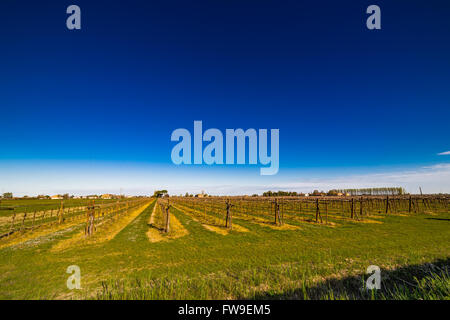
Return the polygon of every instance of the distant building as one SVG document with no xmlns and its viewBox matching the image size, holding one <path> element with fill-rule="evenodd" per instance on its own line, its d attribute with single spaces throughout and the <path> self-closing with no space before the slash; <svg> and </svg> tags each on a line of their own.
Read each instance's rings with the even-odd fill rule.
<svg viewBox="0 0 450 320">
<path fill-rule="evenodd" d="M 305 193 L 304 195 L 305 197 L 309 197 L 309 193 Z"/>
<path fill-rule="evenodd" d="M 196 197 L 200 198 L 207 197 L 209 196 L 203 192 L 199 194 L 194 195 L 196 196 L 194 197 Z"/>
<path fill-rule="evenodd" d="M 343 193 L 339 192 L 338 191 L 337 196 L 343 196 Z"/>
<path fill-rule="evenodd" d="M 54 200 L 62 200 L 63 198 L 63 196 L 59 195 L 55 195 L 51 196 L 51 199 Z"/>
<path fill-rule="evenodd" d="M 103 194 L 102 196 L 101 194 L 101 199 L 113 199 L 114 197 L 114 195 L 110 194 Z"/>
<path fill-rule="evenodd" d="M 204 194 L 206 193 L 202 190 L 200 194 L 197 194 L 194 196 L 200 198 L 207 197 L 207 194 Z"/>
</svg>

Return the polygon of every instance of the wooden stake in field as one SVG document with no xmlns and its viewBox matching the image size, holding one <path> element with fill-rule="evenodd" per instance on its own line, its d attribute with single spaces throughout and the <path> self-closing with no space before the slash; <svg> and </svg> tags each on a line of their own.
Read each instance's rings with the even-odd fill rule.
<svg viewBox="0 0 450 320">
<path fill-rule="evenodd" d="M 316 202 L 316 222 L 318 222 L 318 218 L 320 217 L 321 224 L 322 222 L 323 224 L 322 218 L 320 212 L 319 204 L 319 200 L 317 197 Z"/>
<path fill-rule="evenodd" d="M 408 212 L 411 213 L 412 207 L 412 196 L 409 196 L 409 207 Z"/>
<path fill-rule="evenodd" d="M 169 233 L 170 231 L 170 210 L 171 204 L 170 206 L 169 201 L 168 199 L 168 204 L 166 205 L 164 209 L 165 209 L 166 218 L 165 225 L 165 233 Z"/>
<path fill-rule="evenodd" d="M 226 203 L 226 228 L 228 228 L 232 229 L 232 218 L 231 209 L 234 205 L 231 204 L 229 200 L 227 200 Z"/>
<path fill-rule="evenodd" d="M 386 204 L 385 213 L 388 214 L 389 206 L 389 197 L 387 194 L 386 199 Z"/>
<path fill-rule="evenodd" d="M 13 233 L 15 219 L 16 217 L 16 213 L 14 212 L 11 222 L 10 231 L 8 235 L 8 236 L 12 233 Z"/>
<path fill-rule="evenodd" d="M 26 211 L 23 216 L 21 228 L 21 230 L 19 231 L 23 232 L 26 218 L 27 214 Z"/>
<path fill-rule="evenodd" d="M 95 229 L 95 203 L 93 199 L 92 204 L 92 205 L 87 207 L 87 218 L 85 232 L 85 236 L 87 237 L 92 235 Z"/>
<path fill-rule="evenodd" d="M 354 198 L 352 198 L 351 201 L 351 219 L 354 219 Z"/>
<path fill-rule="evenodd" d="M 362 220 L 363 212 L 363 199 L 361 196 L 360 201 L 360 217 Z"/>
<path fill-rule="evenodd" d="M 273 201 L 274 209 L 274 219 L 275 225 L 279 225 L 278 224 L 282 225 L 283 223 L 280 213 L 280 205 L 277 198 Z"/>
<path fill-rule="evenodd" d="M 32 227 L 32 231 L 34 229 L 35 221 L 36 211 L 35 210 L 33 214 Z"/>
<path fill-rule="evenodd" d="M 64 218 L 63 219 L 64 213 L 64 204 L 62 200 L 61 203 L 58 216 L 59 216 L 58 223 L 61 224 L 63 222 Z"/>
</svg>

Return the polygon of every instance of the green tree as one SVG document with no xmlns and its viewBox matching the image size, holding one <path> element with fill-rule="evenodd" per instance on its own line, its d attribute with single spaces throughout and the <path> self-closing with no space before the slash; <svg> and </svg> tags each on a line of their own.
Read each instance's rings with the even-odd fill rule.
<svg viewBox="0 0 450 320">
<path fill-rule="evenodd" d="M 9 192 L 5 192 L 7 193 L 3 193 L 3 198 L 8 199 L 12 199 L 13 197 L 13 193 Z"/>
<path fill-rule="evenodd" d="M 153 192 L 155 193 L 154 194 L 153 196 L 158 198 L 162 197 L 166 195 L 168 195 L 168 191 L 166 190 L 157 190 Z"/>
</svg>

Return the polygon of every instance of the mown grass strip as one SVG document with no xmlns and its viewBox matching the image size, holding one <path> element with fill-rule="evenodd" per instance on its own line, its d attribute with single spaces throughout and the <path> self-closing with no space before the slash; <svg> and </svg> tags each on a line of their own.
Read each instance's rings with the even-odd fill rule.
<svg viewBox="0 0 450 320">
<path fill-rule="evenodd" d="M 226 235 L 230 233 L 230 231 L 245 232 L 250 231 L 244 227 L 234 223 L 232 225 L 232 229 L 227 228 L 224 226 L 220 226 L 211 221 L 206 218 L 209 216 L 205 216 L 204 212 L 190 208 L 180 205 L 174 205 L 174 207 L 190 216 L 194 221 L 201 223 L 203 227 L 209 231 L 217 233 L 222 235 Z"/>
<path fill-rule="evenodd" d="M 145 210 L 152 202 L 148 202 L 148 203 L 136 208 L 131 209 L 129 213 L 116 217 L 117 221 L 104 221 L 107 223 L 101 223 L 97 225 L 98 231 L 94 233 L 94 235 L 88 238 L 86 238 L 84 229 L 78 233 L 71 238 L 61 241 L 52 247 L 51 251 L 56 252 L 61 251 L 67 249 L 72 249 L 78 245 L 89 244 L 96 244 L 112 240 L 113 238 L 129 224 Z M 105 226 L 100 229 L 101 225 Z"/>
<path fill-rule="evenodd" d="M 186 236 L 189 232 L 182 224 L 177 218 L 172 211 L 170 215 L 170 229 L 169 233 L 165 234 L 163 230 L 164 220 L 164 215 L 158 203 L 156 203 L 154 207 L 151 215 L 149 221 L 149 229 L 147 232 L 147 236 L 150 242 L 157 242 L 171 240 L 179 238 Z"/>
</svg>

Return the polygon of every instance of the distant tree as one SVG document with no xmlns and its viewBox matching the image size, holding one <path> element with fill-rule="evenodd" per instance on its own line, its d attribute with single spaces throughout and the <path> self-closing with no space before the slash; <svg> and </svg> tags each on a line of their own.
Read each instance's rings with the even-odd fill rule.
<svg viewBox="0 0 450 320">
<path fill-rule="evenodd" d="M 69 199 L 69 197 L 70 197 L 68 193 L 62 195 L 63 199 Z"/>
<path fill-rule="evenodd" d="M 281 197 L 292 196 L 296 196 L 300 195 L 296 192 L 286 191 L 279 191 L 275 192 L 271 191 L 267 191 L 262 194 L 262 196 L 267 197 Z"/>
<path fill-rule="evenodd" d="M 13 193 L 9 192 L 5 192 L 7 193 L 3 193 L 3 198 L 8 199 L 12 199 L 13 197 Z"/>
<path fill-rule="evenodd" d="M 329 196 L 337 196 L 338 194 L 339 193 L 335 190 L 329 190 L 327 194 Z"/>
<path fill-rule="evenodd" d="M 159 198 L 164 196 L 168 196 L 168 194 L 167 190 L 156 190 L 155 192 L 154 190 L 154 195 L 152 196 Z"/>
</svg>

